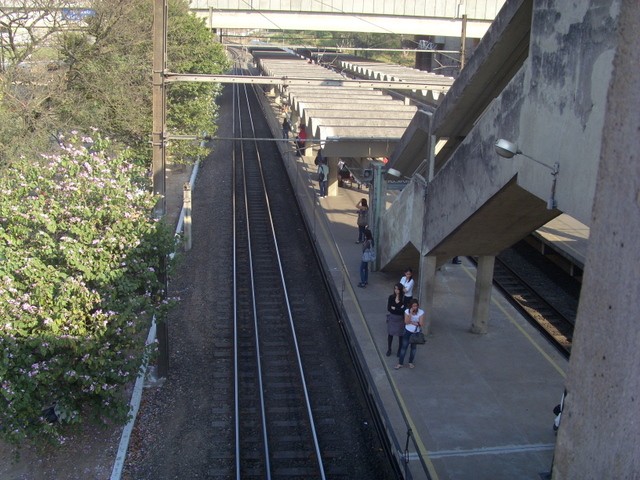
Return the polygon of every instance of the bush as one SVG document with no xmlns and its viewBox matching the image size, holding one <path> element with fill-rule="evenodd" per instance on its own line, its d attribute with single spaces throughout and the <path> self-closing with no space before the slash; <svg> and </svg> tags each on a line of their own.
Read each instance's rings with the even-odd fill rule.
<svg viewBox="0 0 640 480">
<path fill-rule="evenodd" d="M 44 155 L 37 162 L 20 159 L 0 179 L 0 289 L 0 438 L 16 443 L 26 438 L 57 439 L 60 423 L 79 423 L 91 413 L 102 419 L 125 420 L 129 411 L 121 388 L 134 378 L 140 366 L 144 343 L 141 332 L 147 328 L 151 314 L 160 314 L 168 307 L 158 272 L 173 244 L 172 234 L 165 224 L 150 217 L 155 200 L 149 192 L 147 172 L 130 159 L 126 150 L 118 152 L 105 140 L 74 136 L 52 155 Z M 55 412 L 59 423 L 49 423 L 51 411 Z"/>
</svg>

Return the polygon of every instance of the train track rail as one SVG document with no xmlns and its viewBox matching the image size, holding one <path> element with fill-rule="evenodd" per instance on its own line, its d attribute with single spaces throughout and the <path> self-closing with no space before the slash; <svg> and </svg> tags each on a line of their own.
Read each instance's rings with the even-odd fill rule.
<svg viewBox="0 0 640 480">
<path fill-rule="evenodd" d="M 223 324 L 221 332 L 229 341 L 218 341 L 214 365 L 217 388 L 212 392 L 214 408 L 211 420 L 217 432 L 208 448 L 211 452 L 206 471 L 211 478 L 277 478 L 281 479 L 368 478 L 395 478 L 394 467 L 385 455 L 352 366 L 345 364 L 349 354 L 340 334 L 339 323 L 332 308 L 315 256 L 309 255 L 310 241 L 279 155 L 271 141 L 268 146 L 253 139 L 270 136 L 251 87 L 234 85 L 234 138 L 247 138 L 235 141 L 231 166 L 233 170 L 233 279 L 229 278 L 229 292 L 215 292 L 222 297 L 233 296 L 232 314 Z"/>
<path fill-rule="evenodd" d="M 536 327 L 567 357 L 570 355 L 574 324 L 574 320 L 561 312 L 545 299 L 545 295 L 529 282 L 526 277 L 518 273 L 512 265 L 497 256 L 494 268 L 494 284 L 505 293 L 507 297 L 530 321 Z"/>
</svg>

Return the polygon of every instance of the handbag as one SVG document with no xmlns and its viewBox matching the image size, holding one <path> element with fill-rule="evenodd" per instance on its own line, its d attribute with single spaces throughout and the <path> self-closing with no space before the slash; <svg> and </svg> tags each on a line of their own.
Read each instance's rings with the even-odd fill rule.
<svg viewBox="0 0 640 480">
<path fill-rule="evenodd" d="M 410 337 L 409 338 L 409 343 L 412 344 L 424 344 L 426 343 L 426 339 L 422 331 L 418 330 L 418 331 L 412 333 Z"/>
<path fill-rule="evenodd" d="M 372 262 L 376 260 L 376 254 L 375 250 L 371 248 L 368 248 L 363 251 L 362 256 L 362 261 L 365 262 Z"/>
</svg>

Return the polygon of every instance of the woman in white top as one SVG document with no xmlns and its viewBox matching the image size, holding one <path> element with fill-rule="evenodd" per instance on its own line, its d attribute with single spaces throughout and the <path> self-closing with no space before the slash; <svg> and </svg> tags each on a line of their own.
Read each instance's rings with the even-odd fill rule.
<svg viewBox="0 0 640 480">
<path fill-rule="evenodd" d="M 412 333 L 419 331 L 424 327 L 424 318 L 425 312 L 419 308 L 419 303 L 417 299 L 413 299 L 410 303 L 409 307 L 405 312 L 405 330 L 402 339 L 402 344 L 399 357 L 399 363 L 394 368 L 397 370 L 403 367 L 404 360 L 408 346 L 410 345 L 410 355 L 408 364 L 409 368 L 415 368 L 413 363 L 415 356 L 417 345 L 408 343 Z"/>
<path fill-rule="evenodd" d="M 405 272 L 404 276 L 400 279 L 400 283 L 401 283 L 404 289 L 405 304 L 409 307 L 413 296 L 413 290 L 415 282 L 412 275 L 412 269 L 408 268 Z"/>
</svg>

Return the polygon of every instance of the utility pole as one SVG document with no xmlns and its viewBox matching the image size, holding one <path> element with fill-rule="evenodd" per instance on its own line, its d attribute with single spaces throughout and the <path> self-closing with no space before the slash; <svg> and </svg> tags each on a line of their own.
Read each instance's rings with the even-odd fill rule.
<svg viewBox="0 0 640 480">
<path fill-rule="evenodd" d="M 154 213 L 157 218 L 164 217 L 166 210 L 166 90 L 165 83 L 167 40 L 167 0 L 154 0 L 153 21 L 153 61 L 152 84 L 153 121 L 152 142 L 152 159 L 153 193 L 158 199 Z M 161 319 L 157 325 L 157 334 L 159 354 L 158 359 L 158 377 L 166 377 L 168 373 L 169 358 L 168 337 L 168 327 L 165 320 Z M 166 298 L 168 288 L 166 258 L 162 258 L 160 262 L 161 268 L 160 281 L 164 290 L 163 294 Z"/>
</svg>

